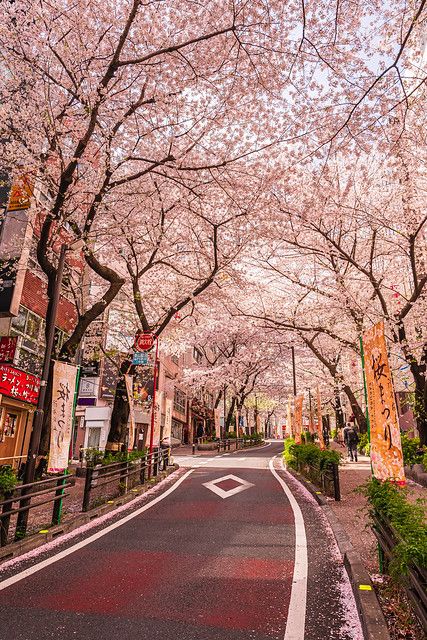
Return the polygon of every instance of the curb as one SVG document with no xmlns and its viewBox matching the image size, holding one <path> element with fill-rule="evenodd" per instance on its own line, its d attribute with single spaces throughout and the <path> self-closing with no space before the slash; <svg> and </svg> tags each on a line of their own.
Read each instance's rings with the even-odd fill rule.
<svg viewBox="0 0 427 640">
<path fill-rule="evenodd" d="M 343 560 L 352 588 L 363 630 L 364 640 L 391 640 L 386 621 L 369 575 L 362 562 L 359 555 L 355 550 L 346 532 L 332 509 L 321 492 L 298 473 L 286 467 L 287 472 L 296 480 L 315 498 L 330 525 Z"/>
<path fill-rule="evenodd" d="M 139 492 L 130 492 L 113 500 L 111 504 L 103 504 L 85 513 L 81 512 L 68 521 L 50 528 L 47 533 L 39 534 L 35 533 L 26 538 L 21 541 L 11 543 L 0 549 L 0 566 L 4 562 L 24 554 L 47 543 L 63 534 L 69 533 L 81 526 L 93 521 L 97 518 L 115 510 L 116 508 L 131 502 L 159 483 L 179 468 L 178 465 L 173 465 L 166 471 L 164 471 L 154 478 L 155 482 L 151 482 L 135 487 Z"/>
</svg>

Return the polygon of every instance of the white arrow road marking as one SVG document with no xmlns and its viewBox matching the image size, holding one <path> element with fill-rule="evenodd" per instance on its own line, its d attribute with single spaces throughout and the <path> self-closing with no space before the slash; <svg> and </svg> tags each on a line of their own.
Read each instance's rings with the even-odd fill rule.
<svg viewBox="0 0 427 640">
<path fill-rule="evenodd" d="M 255 485 L 238 477 L 234 475 L 227 475 L 207 483 L 203 483 L 203 487 L 204 486 L 223 499 L 230 497 L 247 489 Z M 223 490 L 217 485 L 227 480 L 232 480 L 240 484 L 238 486 L 228 490 Z"/>
</svg>

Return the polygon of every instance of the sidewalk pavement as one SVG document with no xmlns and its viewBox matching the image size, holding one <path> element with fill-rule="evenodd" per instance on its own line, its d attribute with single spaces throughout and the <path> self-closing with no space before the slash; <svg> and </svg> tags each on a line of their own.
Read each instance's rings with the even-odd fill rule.
<svg viewBox="0 0 427 640">
<path fill-rule="evenodd" d="M 357 463 L 348 460 L 346 447 L 335 442 L 331 442 L 331 448 L 343 454 L 343 461 L 339 471 L 341 495 L 341 502 L 330 501 L 329 504 L 348 536 L 353 546 L 358 553 L 367 570 L 372 574 L 377 574 L 379 570 L 376 539 L 369 526 L 367 514 L 367 499 L 360 493 L 355 490 L 365 483 L 371 476 L 371 466 L 369 457 L 359 455 Z M 408 479 L 408 498 L 414 501 L 418 498 L 427 498 L 427 489 Z"/>
</svg>

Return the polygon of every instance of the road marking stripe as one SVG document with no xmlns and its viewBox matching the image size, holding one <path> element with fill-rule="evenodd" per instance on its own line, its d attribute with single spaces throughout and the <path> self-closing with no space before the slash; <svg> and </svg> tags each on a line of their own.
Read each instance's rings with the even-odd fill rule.
<svg viewBox="0 0 427 640">
<path fill-rule="evenodd" d="M 288 499 L 293 510 L 295 525 L 295 557 L 292 587 L 285 632 L 284 640 L 304 640 L 307 596 L 308 560 L 307 541 L 303 516 L 299 505 L 286 483 L 276 472 L 273 465 L 273 458 L 269 462 L 270 471 L 280 484 Z"/>
<path fill-rule="evenodd" d="M 52 564 L 62 559 L 97 540 L 117 528 L 149 509 L 175 491 L 182 482 L 194 471 L 192 469 L 188 471 L 168 489 L 158 497 L 116 522 L 87 538 L 56 554 L 5 580 L 0 583 L 0 591 L 22 580 Z"/>
</svg>

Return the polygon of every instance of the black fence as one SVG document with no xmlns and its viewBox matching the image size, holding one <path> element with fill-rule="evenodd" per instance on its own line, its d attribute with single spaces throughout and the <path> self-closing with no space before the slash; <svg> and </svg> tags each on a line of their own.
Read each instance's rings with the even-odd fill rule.
<svg viewBox="0 0 427 640">
<path fill-rule="evenodd" d="M 339 476 L 339 467 L 337 463 L 333 462 L 327 462 L 322 468 L 317 465 L 313 465 L 305 463 L 301 463 L 297 462 L 297 470 L 300 473 L 318 487 L 322 489 L 323 493 L 329 497 L 333 498 L 337 501 L 341 500 Z"/>
<path fill-rule="evenodd" d="M 69 495 L 65 490 L 74 484 L 74 477 L 65 474 L 22 485 L 18 485 L 13 491 L 5 493 L 4 498 L 0 503 L 0 546 L 4 546 L 13 539 L 20 540 L 25 536 L 28 526 L 28 516 L 30 511 L 53 502 L 51 521 L 53 525 L 60 524 L 62 509 L 62 500 Z"/>
<path fill-rule="evenodd" d="M 144 483 L 152 477 L 156 477 L 160 472 L 167 469 L 170 459 L 170 449 L 155 448 L 152 454 L 148 453 L 140 459 L 103 465 L 99 464 L 93 467 L 87 466 L 82 509 L 85 512 L 111 498 L 126 494 L 136 486 Z M 109 487 L 100 492 L 99 489 Z"/>
<path fill-rule="evenodd" d="M 421 624 L 427 633 L 427 571 L 424 569 L 414 564 L 410 568 L 407 576 L 402 578 L 405 591 Z M 379 544 L 381 569 L 385 570 L 393 555 L 393 548 L 399 543 L 398 538 L 388 522 L 378 515 L 374 515 L 372 528 Z"/>
</svg>

